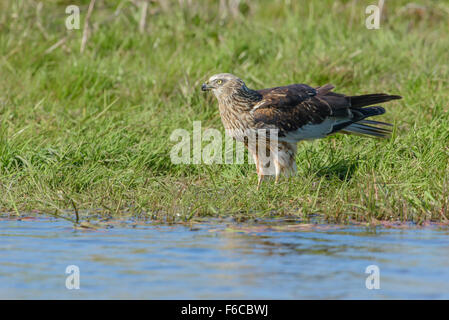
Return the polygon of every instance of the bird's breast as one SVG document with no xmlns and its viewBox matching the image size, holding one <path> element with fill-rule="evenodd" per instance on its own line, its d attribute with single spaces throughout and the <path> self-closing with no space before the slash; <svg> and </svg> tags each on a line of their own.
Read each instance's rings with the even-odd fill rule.
<svg viewBox="0 0 449 320">
<path fill-rule="evenodd" d="M 221 119 L 226 132 L 230 136 L 239 141 L 244 141 L 245 137 L 249 136 L 254 129 L 254 120 L 252 116 L 249 112 L 230 106 L 219 103 L 219 107 Z"/>
</svg>

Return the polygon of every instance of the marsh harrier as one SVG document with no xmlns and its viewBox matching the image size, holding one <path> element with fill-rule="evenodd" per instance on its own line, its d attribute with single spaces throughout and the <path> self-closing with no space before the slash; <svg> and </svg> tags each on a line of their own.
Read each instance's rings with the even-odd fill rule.
<svg viewBox="0 0 449 320">
<path fill-rule="evenodd" d="M 373 105 L 401 98 L 400 96 L 378 93 L 354 96 L 350 96 L 333 92 L 334 86 L 328 84 L 320 87 L 314 88 L 304 84 L 295 84 L 259 90 L 253 90 L 247 87 L 241 79 L 231 74 L 223 73 L 214 75 L 201 87 L 203 91 L 212 90 L 218 101 L 221 118 L 227 134 L 231 135 L 236 140 L 244 142 L 255 162 L 258 176 L 258 188 L 265 175 L 275 175 L 277 182 L 281 173 L 287 175 L 296 173 L 295 155 L 298 141 L 322 138 L 339 132 L 381 138 L 389 137 L 391 124 L 366 119 L 385 113 L 385 108 Z M 277 143 L 274 149 L 270 143 L 274 136 L 273 129 L 276 134 Z M 270 154 L 264 161 L 260 155 L 259 149 Z M 256 137 L 255 143 L 251 143 L 247 137 Z M 260 147 L 261 135 L 264 146 Z"/>
</svg>

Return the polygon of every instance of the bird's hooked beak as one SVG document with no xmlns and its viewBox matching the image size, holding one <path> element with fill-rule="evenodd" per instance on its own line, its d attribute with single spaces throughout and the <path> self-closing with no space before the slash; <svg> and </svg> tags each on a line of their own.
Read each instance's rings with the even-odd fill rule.
<svg viewBox="0 0 449 320">
<path fill-rule="evenodd" d="M 208 91 L 214 88 L 214 87 L 210 85 L 207 83 L 203 83 L 201 89 L 203 91 Z"/>
</svg>

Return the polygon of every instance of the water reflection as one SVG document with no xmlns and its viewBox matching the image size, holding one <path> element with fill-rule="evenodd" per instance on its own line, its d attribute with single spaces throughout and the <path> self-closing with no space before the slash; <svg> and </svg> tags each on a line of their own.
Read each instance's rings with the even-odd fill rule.
<svg viewBox="0 0 449 320">
<path fill-rule="evenodd" d="M 69 222 L 62 220 L 44 220 L 22 221 L 0 219 L 0 298 L 114 298 L 159 299 L 176 298 L 237 299 L 366 298 L 449 298 L 449 233 L 448 229 L 426 228 L 392 229 L 343 226 L 283 225 L 274 228 L 268 224 L 238 225 L 226 223 L 203 223 L 192 228 L 183 226 L 164 226 L 116 224 L 114 228 L 103 228 L 93 231 L 74 230 Z M 67 290 L 65 286 L 65 267 L 72 264 L 79 266 L 81 273 L 81 290 Z M 365 267 L 373 264 L 378 265 L 381 272 L 381 290 L 368 290 L 365 286 Z"/>
</svg>

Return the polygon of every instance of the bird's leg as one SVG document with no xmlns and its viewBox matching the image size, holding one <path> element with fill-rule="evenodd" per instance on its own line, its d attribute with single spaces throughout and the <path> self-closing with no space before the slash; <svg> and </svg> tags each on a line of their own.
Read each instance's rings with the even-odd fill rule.
<svg viewBox="0 0 449 320">
<path fill-rule="evenodd" d="M 276 185 L 279 181 L 279 180 L 281 173 L 281 168 L 279 162 L 276 160 L 274 160 L 275 170 L 275 183 Z"/>
<path fill-rule="evenodd" d="M 264 178 L 263 169 L 262 170 L 261 165 L 256 156 L 256 166 L 258 177 L 258 181 L 257 190 L 259 190 L 262 182 Z"/>
<path fill-rule="evenodd" d="M 258 160 L 257 152 L 252 152 L 253 159 L 255 163 L 256 167 L 257 174 L 258 176 L 258 181 L 257 190 L 261 189 L 260 188 L 261 183 L 263 179 L 263 171 L 260 165 L 259 158 Z"/>
<path fill-rule="evenodd" d="M 259 190 L 263 180 L 264 180 L 264 175 L 262 174 L 258 174 L 258 181 L 257 190 Z"/>
<path fill-rule="evenodd" d="M 270 150 L 270 161 L 273 165 L 274 163 L 275 171 L 275 183 L 276 185 L 279 181 L 279 180 L 281 173 L 281 164 L 280 164 L 277 151 Z"/>
</svg>

